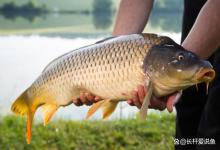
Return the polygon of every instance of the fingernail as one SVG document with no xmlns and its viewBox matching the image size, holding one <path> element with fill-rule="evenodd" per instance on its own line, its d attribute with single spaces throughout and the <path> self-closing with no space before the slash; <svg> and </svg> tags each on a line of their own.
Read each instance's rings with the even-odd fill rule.
<svg viewBox="0 0 220 150">
<path fill-rule="evenodd" d="M 173 105 L 171 104 L 172 105 L 168 104 L 167 105 L 167 109 L 169 113 L 173 112 Z"/>
<path fill-rule="evenodd" d="M 131 100 L 127 100 L 127 103 L 130 104 L 133 102 Z"/>
<path fill-rule="evenodd" d="M 74 98 L 73 103 L 77 103 L 77 100 L 75 99 Z"/>
<path fill-rule="evenodd" d="M 96 96 L 95 99 L 96 101 L 101 99 L 99 98 L 101 97 Z"/>
<path fill-rule="evenodd" d="M 129 99 L 131 100 L 127 100 L 127 102 L 130 106 L 134 106 L 133 100 Z"/>
</svg>

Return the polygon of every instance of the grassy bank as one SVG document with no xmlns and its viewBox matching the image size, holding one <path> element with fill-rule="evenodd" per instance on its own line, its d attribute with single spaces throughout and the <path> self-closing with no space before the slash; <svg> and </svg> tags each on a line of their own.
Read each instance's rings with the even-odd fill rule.
<svg viewBox="0 0 220 150">
<path fill-rule="evenodd" d="M 124 150 L 122 149 L 130 150 L 134 149 L 138 150 L 151 149 L 163 150 L 173 149 L 173 142 L 175 115 L 159 115 L 151 114 L 145 122 L 134 119 L 121 120 L 107 121 L 69 121 L 59 120 L 51 122 L 48 126 L 44 127 L 43 125 L 38 123 L 33 126 L 32 133 L 32 137 L 31 144 L 27 145 L 25 141 L 25 122 L 24 118 L 12 116 L 1 117 L 0 122 L 0 149 L 3 150 L 9 149 L 24 150 L 33 150 L 31 149 L 42 150 L 46 149 L 55 150 L 59 149 L 66 150 L 70 149 L 83 150 Z"/>
</svg>

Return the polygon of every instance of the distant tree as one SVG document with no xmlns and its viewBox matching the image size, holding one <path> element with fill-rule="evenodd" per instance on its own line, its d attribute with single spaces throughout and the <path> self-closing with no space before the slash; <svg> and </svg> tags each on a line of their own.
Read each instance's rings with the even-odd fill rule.
<svg viewBox="0 0 220 150">
<path fill-rule="evenodd" d="M 112 10 L 112 0 L 94 0 L 93 7 L 93 11 L 94 13 L 107 12 L 111 12 Z"/>
<path fill-rule="evenodd" d="M 13 3 L 15 2 L 11 2 L 4 4 L 1 8 L 0 7 L 1 11 L 5 11 L 3 12 L 13 10 L 18 7 Z"/>
<path fill-rule="evenodd" d="M 166 1 L 162 0 L 155 0 L 154 7 L 155 12 L 159 12 L 157 13 L 164 12 L 175 12 L 182 11 L 183 9 L 183 0 L 164 0 Z"/>
<path fill-rule="evenodd" d="M 151 17 L 150 22 L 153 27 L 159 27 L 163 30 L 171 32 L 180 32 L 181 28 L 182 21 L 183 3 L 183 1 L 181 0 L 165 0 L 167 1 L 159 0 L 155 0 L 153 12 Z"/>
<path fill-rule="evenodd" d="M 15 15 L 14 10 L 18 7 L 13 3 L 15 2 L 11 2 L 4 4 L 0 9 L 0 13 L 6 18 L 14 21 L 16 17 L 16 13 Z"/>
<path fill-rule="evenodd" d="M 152 15 L 150 19 L 150 22 L 151 26 L 158 28 L 160 28 L 165 31 L 170 32 L 177 32 L 175 33 L 181 32 L 182 16 L 182 14 L 180 13 L 152 13 Z"/>
<path fill-rule="evenodd" d="M 21 6 L 18 6 L 13 3 L 14 2 L 5 3 L 0 9 L 0 14 L 2 14 L 5 18 L 13 20 L 17 17 L 19 16 L 24 18 L 30 21 L 31 23 L 35 18 L 35 17 L 39 16 L 43 16 L 44 13 L 48 12 L 46 6 L 44 5 L 40 6 L 36 6 L 35 2 L 32 0 L 30 1 L 29 1 L 25 4 Z"/>
<path fill-rule="evenodd" d="M 97 29 L 106 29 L 110 27 L 112 23 L 113 10 L 112 9 L 112 0 L 94 0 L 93 7 L 93 20 L 94 24 Z"/>
</svg>

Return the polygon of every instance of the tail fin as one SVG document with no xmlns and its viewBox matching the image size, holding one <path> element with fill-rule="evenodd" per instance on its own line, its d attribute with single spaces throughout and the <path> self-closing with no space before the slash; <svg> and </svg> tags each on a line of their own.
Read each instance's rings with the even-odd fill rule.
<svg viewBox="0 0 220 150">
<path fill-rule="evenodd" d="M 33 121 L 34 114 L 35 112 L 28 111 L 27 115 L 26 128 L 26 140 L 27 144 L 30 144 L 31 136 L 31 129 Z"/>
<path fill-rule="evenodd" d="M 28 104 L 28 101 L 30 101 L 30 99 L 28 95 L 27 94 L 27 90 L 23 92 L 16 100 L 13 104 L 11 108 L 12 111 L 17 114 L 22 116 L 27 115 L 26 130 L 26 140 L 28 144 L 30 144 L 31 134 L 31 128 L 32 124 L 35 111 L 36 110 L 32 110 Z"/>
<path fill-rule="evenodd" d="M 27 94 L 27 90 L 21 94 L 16 100 L 13 104 L 11 108 L 11 111 L 17 114 L 22 116 L 26 114 L 27 114 L 29 108 L 28 107 L 27 102 L 26 102 L 28 98 Z"/>
</svg>

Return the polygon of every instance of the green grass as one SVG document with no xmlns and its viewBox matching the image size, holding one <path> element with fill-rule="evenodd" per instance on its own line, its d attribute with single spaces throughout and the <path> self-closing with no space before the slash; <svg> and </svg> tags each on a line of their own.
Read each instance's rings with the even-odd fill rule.
<svg viewBox="0 0 220 150">
<path fill-rule="evenodd" d="M 173 149 L 173 142 L 175 115 L 161 114 L 163 115 L 149 114 L 147 121 L 142 121 L 135 119 L 118 120 L 106 121 L 73 121 L 57 120 L 52 122 L 46 127 L 39 123 L 35 124 L 32 130 L 32 137 L 31 144 L 27 145 L 25 141 L 25 119 L 20 117 L 14 116 L 8 116 L 0 118 L 0 150 L 30 150 L 34 149 L 39 150 L 55 150 L 59 149 L 66 150 L 70 149 L 81 150 L 134 150 L 142 150 L 146 149 L 151 150 L 157 149 L 158 150 L 164 150 Z"/>
</svg>

